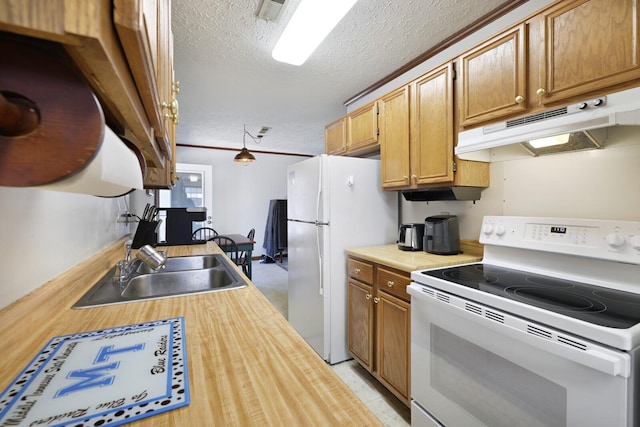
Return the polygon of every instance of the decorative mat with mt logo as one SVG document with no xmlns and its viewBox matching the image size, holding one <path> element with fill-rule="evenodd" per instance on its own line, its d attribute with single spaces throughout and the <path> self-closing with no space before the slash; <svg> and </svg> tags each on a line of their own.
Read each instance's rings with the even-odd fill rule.
<svg viewBox="0 0 640 427">
<path fill-rule="evenodd" d="M 54 337 L 0 395 L 0 425 L 23 426 L 43 425 L 52 426 L 72 425 L 77 426 L 117 426 L 190 404 L 184 326 L 184 317 L 169 319 Z"/>
</svg>

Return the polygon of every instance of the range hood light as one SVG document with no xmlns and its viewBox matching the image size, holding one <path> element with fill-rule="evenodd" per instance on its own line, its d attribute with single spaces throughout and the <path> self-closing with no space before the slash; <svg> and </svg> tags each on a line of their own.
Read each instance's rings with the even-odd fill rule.
<svg viewBox="0 0 640 427">
<path fill-rule="evenodd" d="M 595 129 L 591 131 L 572 132 L 568 134 L 564 134 L 553 137 L 544 138 L 521 143 L 532 155 L 537 156 L 542 155 L 601 148 L 603 147 L 603 140 L 606 139 L 607 129 Z M 597 133 L 599 137 L 594 134 Z"/>
<path fill-rule="evenodd" d="M 541 148 L 559 145 L 566 144 L 570 141 L 569 140 L 570 134 L 566 134 L 558 135 L 556 136 L 538 139 L 533 140 L 529 141 L 529 144 L 536 149 Z"/>
</svg>

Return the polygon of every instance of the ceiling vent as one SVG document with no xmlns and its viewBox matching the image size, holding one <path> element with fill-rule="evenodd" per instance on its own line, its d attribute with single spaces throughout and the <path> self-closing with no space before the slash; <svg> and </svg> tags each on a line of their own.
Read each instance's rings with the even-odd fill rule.
<svg viewBox="0 0 640 427">
<path fill-rule="evenodd" d="M 260 18 L 265 20 L 274 22 L 278 22 L 284 8 L 285 0 L 263 0 L 257 15 L 259 19 Z"/>
</svg>

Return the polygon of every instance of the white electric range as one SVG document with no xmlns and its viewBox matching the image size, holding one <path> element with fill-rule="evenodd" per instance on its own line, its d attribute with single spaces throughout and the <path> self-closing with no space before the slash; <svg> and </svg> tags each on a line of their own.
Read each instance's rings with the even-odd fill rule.
<svg viewBox="0 0 640 427">
<path fill-rule="evenodd" d="M 489 426 L 639 426 L 640 416 L 632 400 L 640 390 L 640 246 L 640 222 L 578 219 L 492 216 L 484 218 L 480 240 L 485 246 L 483 262 L 415 272 L 408 290 L 412 300 L 412 426 Z"/>
</svg>

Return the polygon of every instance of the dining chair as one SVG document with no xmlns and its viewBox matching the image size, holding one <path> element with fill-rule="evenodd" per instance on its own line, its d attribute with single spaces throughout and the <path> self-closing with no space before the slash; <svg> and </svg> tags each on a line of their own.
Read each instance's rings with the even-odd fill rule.
<svg viewBox="0 0 640 427">
<path fill-rule="evenodd" d="M 218 234 L 216 230 L 210 227 L 203 227 L 196 229 L 192 234 L 192 240 L 196 240 L 205 241 L 212 240 L 213 237 L 218 236 Z"/>
<path fill-rule="evenodd" d="M 248 252 L 246 251 L 242 251 L 239 255 L 239 260 L 238 265 L 242 267 L 243 272 L 248 276 L 248 272 L 249 264 L 252 260 L 248 258 Z M 247 236 L 249 240 L 253 241 L 253 240 L 255 236 L 255 230 L 253 227 L 249 232 Z"/>
<path fill-rule="evenodd" d="M 238 248 L 236 242 L 232 239 L 226 236 L 219 235 L 209 239 L 215 242 L 236 265 L 239 265 Z"/>
</svg>

